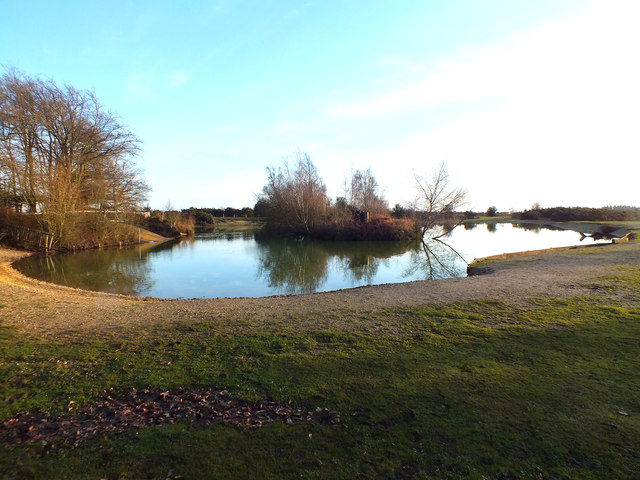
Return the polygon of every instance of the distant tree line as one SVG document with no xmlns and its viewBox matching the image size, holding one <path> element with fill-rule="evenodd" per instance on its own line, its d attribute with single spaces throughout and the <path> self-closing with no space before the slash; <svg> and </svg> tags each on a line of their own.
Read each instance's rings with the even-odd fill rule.
<svg viewBox="0 0 640 480">
<path fill-rule="evenodd" d="M 4 218 L 26 222 L 53 235 L 57 246 L 66 247 L 88 242 L 100 243 L 119 240 L 118 221 L 135 211 L 145 199 L 149 188 L 132 161 L 138 152 L 138 140 L 120 121 L 115 115 L 104 108 L 93 93 L 79 90 L 67 85 L 61 87 L 51 80 L 44 80 L 8 70 L 0 78 L 0 206 L 14 214 L 5 213 Z"/>
<path fill-rule="evenodd" d="M 453 220 L 454 222 L 463 219 L 471 219 L 477 217 L 478 213 L 471 211 L 462 212 L 456 211 L 453 212 L 445 211 L 443 212 L 433 212 L 431 215 L 432 219 L 437 223 L 443 223 L 451 224 Z M 395 206 L 391 209 L 389 213 L 392 218 L 403 219 L 414 219 L 427 216 L 425 212 L 418 209 L 413 206 L 406 206 L 399 204 L 395 204 Z"/>
<path fill-rule="evenodd" d="M 246 207 L 239 209 L 231 207 L 222 208 L 201 208 L 191 207 L 188 209 L 183 209 L 182 212 L 191 214 L 196 216 L 196 220 L 205 222 L 208 220 L 217 218 L 235 218 L 261 216 L 259 215 L 254 215 L 254 208 Z"/>
<path fill-rule="evenodd" d="M 543 208 L 538 205 L 534 205 L 530 209 L 513 213 L 514 218 L 525 220 L 540 219 L 547 219 L 555 221 L 627 221 L 640 220 L 640 208 L 634 207 L 606 207 L 600 208 L 578 207 L 561 207 Z"/>
</svg>

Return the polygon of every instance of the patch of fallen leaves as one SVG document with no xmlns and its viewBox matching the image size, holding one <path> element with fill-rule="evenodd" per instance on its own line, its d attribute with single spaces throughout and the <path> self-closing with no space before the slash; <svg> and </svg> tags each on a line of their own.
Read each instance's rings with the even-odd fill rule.
<svg viewBox="0 0 640 480">
<path fill-rule="evenodd" d="M 252 403 L 233 398 L 226 390 L 208 388 L 196 390 L 179 390 L 160 392 L 145 390 L 138 391 L 134 389 L 123 398 L 112 398 L 107 392 L 101 401 L 79 409 L 72 415 L 53 417 L 44 417 L 30 412 L 20 413 L 0 425 L 0 440 L 6 444 L 40 443 L 47 445 L 60 439 L 75 445 L 99 435 L 118 433 L 133 428 L 190 421 L 206 424 L 222 423 L 251 428 L 258 428 L 278 419 L 288 424 L 314 422 L 332 425 L 340 423 L 340 415 L 325 408 L 318 408 L 313 411 L 304 411 L 291 405 L 263 399 Z"/>
</svg>

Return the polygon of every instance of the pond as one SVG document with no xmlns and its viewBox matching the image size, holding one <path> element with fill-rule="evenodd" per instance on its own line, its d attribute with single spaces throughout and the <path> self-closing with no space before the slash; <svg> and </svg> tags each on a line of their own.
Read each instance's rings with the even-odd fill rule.
<svg viewBox="0 0 640 480">
<path fill-rule="evenodd" d="M 47 256 L 36 255 L 17 262 L 14 266 L 23 274 L 42 280 L 79 288 L 121 294 L 170 298 L 258 297 L 279 294 L 295 294 L 319 292 L 368 285 L 465 276 L 467 266 L 473 259 L 503 253 L 575 245 L 580 244 L 580 233 L 528 224 L 516 225 L 490 223 L 460 226 L 447 231 L 440 227 L 435 232 L 428 232 L 427 237 L 443 234 L 439 240 L 430 239 L 424 242 L 330 242 L 259 239 L 252 233 L 205 233 L 179 241 L 118 248 L 110 248 Z"/>
</svg>

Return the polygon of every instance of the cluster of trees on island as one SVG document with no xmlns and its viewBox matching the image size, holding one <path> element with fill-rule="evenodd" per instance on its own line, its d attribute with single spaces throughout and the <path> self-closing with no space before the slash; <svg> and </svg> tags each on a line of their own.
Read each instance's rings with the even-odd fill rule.
<svg viewBox="0 0 640 480">
<path fill-rule="evenodd" d="M 356 170 L 344 183 L 344 195 L 333 200 L 328 197 L 326 186 L 307 153 L 297 152 L 294 166 L 285 161 L 281 167 L 267 167 L 268 178 L 255 209 L 262 211 L 267 219 L 265 233 L 272 234 L 335 240 L 401 240 L 419 238 L 437 221 L 454 216 L 457 209 L 464 201 L 464 190 L 450 188 L 444 163 L 431 179 L 415 176 L 419 192 L 418 199 L 410 209 L 397 205 L 391 213 L 377 181 L 370 170 Z"/>
</svg>

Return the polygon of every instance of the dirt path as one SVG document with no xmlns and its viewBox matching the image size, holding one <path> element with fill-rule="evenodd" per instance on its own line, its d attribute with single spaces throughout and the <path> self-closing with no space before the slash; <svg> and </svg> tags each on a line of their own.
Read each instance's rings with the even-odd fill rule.
<svg viewBox="0 0 640 480">
<path fill-rule="evenodd" d="M 624 290 L 606 289 L 594 290 L 595 279 L 610 273 L 619 273 L 621 267 L 640 267 L 640 243 L 631 243 L 552 251 L 530 255 L 521 255 L 491 262 L 492 273 L 473 277 L 364 287 L 318 294 L 256 298 L 173 300 L 129 297 L 85 291 L 55 285 L 27 278 L 12 268 L 10 264 L 28 253 L 0 247 L 0 325 L 14 325 L 20 332 L 35 336 L 49 336 L 84 337 L 88 334 L 111 336 L 126 334 L 142 335 L 155 328 L 177 323 L 210 322 L 218 331 L 232 333 L 239 330 L 290 330 L 314 328 L 353 330 L 372 325 L 371 312 L 431 303 L 450 303 L 462 300 L 489 298 L 524 304 L 528 298 L 550 296 L 561 298 L 586 295 L 611 296 L 624 303 L 638 305 L 637 294 Z"/>
</svg>

